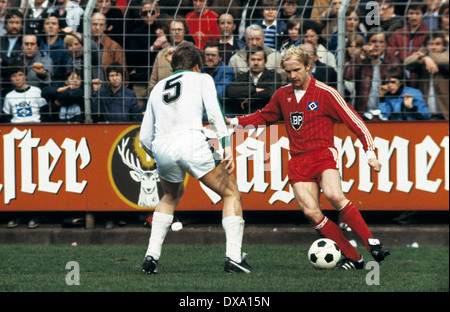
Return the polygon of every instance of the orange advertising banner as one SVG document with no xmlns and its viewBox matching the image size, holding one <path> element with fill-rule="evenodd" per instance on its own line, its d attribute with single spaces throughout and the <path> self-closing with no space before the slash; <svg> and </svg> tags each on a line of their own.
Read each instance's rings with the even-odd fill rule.
<svg viewBox="0 0 450 312">
<path fill-rule="evenodd" d="M 91 124 L 87 125 L 55 124 L 0 124 L 0 211 L 152 211 L 163 194 L 153 160 L 144 151 L 139 143 L 140 124 Z M 449 204 L 449 161 L 448 122 L 385 122 L 367 124 L 374 138 L 378 157 L 383 166 L 380 173 L 371 172 L 360 142 L 343 124 L 335 124 L 335 145 L 339 152 L 340 169 L 344 194 L 362 210 L 449 210 Z M 298 210 L 292 190 L 287 181 L 286 165 L 289 158 L 289 144 L 284 124 L 276 125 L 254 129 L 228 128 L 232 135 L 236 166 L 235 173 L 243 199 L 244 210 Z M 221 210 L 221 202 L 219 196 L 188 175 L 185 180 L 185 194 L 177 209 L 186 211 Z M 206 134 L 211 134 L 213 146 L 220 149 L 210 130 L 206 129 Z M 322 199 L 323 209 L 332 209 L 326 200 Z"/>
</svg>

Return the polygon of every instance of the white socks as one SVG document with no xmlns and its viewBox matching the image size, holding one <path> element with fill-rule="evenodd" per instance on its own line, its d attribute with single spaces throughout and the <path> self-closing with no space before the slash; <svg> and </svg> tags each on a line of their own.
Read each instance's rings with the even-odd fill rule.
<svg viewBox="0 0 450 312">
<path fill-rule="evenodd" d="M 153 217 L 151 231 L 148 248 L 146 254 L 152 256 L 155 260 L 159 260 L 161 253 L 162 245 L 166 235 L 173 221 L 173 215 L 165 214 L 166 213 L 154 212 Z"/>
<path fill-rule="evenodd" d="M 241 251 L 244 229 L 245 222 L 241 216 L 231 216 L 222 219 L 222 225 L 225 231 L 226 239 L 226 256 L 237 263 L 241 263 Z M 166 235 L 173 221 L 173 215 L 157 212 L 156 211 L 153 215 L 152 225 L 148 248 L 145 254 L 152 256 L 155 260 L 159 260 L 163 243 Z"/>
<path fill-rule="evenodd" d="M 238 216 L 230 216 L 222 219 L 222 224 L 225 231 L 226 239 L 226 257 L 228 257 L 235 262 L 240 263 L 241 261 L 241 251 L 245 222 L 242 217 Z"/>
</svg>

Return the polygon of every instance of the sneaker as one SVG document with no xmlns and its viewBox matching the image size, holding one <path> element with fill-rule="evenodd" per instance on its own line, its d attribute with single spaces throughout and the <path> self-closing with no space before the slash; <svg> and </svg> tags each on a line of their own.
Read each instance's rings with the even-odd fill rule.
<svg viewBox="0 0 450 312">
<path fill-rule="evenodd" d="M 157 274 L 158 272 L 158 266 L 157 268 L 158 261 L 156 260 L 151 256 L 147 255 L 144 260 L 144 261 L 142 265 L 143 272 L 147 274 Z"/>
<path fill-rule="evenodd" d="M 246 262 L 246 260 L 247 254 L 245 253 L 244 252 L 240 263 L 234 261 L 228 257 L 227 258 L 226 257 L 224 270 L 228 273 L 250 273 L 254 272 L 253 268 L 249 265 Z"/>
<path fill-rule="evenodd" d="M 364 261 L 362 257 L 361 258 L 359 261 L 355 261 L 347 258 L 344 258 L 339 261 L 335 268 L 337 270 L 359 270 L 364 268 Z"/>
<path fill-rule="evenodd" d="M 368 238 L 368 243 L 371 248 L 370 252 L 376 261 L 379 262 L 383 261 L 389 254 L 390 256 L 390 251 L 389 247 L 384 246 L 378 239 Z"/>
</svg>

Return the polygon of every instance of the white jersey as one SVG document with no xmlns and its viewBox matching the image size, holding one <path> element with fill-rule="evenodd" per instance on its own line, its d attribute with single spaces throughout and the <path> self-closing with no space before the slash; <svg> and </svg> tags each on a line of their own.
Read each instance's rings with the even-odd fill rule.
<svg viewBox="0 0 450 312">
<path fill-rule="evenodd" d="M 218 139 L 221 140 L 222 145 L 229 145 L 229 139 L 228 130 L 218 100 L 214 82 L 211 76 L 207 74 L 194 72 L 186 70 L 181 70 L 175 72 L 170 76 L 158 82 L 151 92 L 142 124 L 140 132 L 140 142 L 149 150 L 151 150 L 151 144 L 155 139 L 160 138 L 174 137 L 192 130 L 202 131 L 203 125 L 203 111 L 206 110 L 209 122 Z"/>
<path fill-rule="evenodd" d="M 11 123 L 17 123 L 40 122 L 40 108 L 46 105 L 47 103 L 45 99 L 41 97 L 41 91 L 38 87 L 30 86 L 25 90 L 14 90 L 10 92 L 6 95 L 3 107 L 3 112 L 12 116 Z"/>
</svg>

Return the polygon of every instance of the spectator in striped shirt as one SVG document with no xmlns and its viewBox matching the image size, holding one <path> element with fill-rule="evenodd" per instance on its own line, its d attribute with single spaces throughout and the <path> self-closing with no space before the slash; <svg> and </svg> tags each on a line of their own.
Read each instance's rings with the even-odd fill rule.
<svg viewBox="0 0 450 312">
<path fill-rule="evenodd" d="M 255 24 L 259 25 L 263 28 L 265 35 L 264 45 L 268 46 L 277 50 L 279 50 L 285 38 L 285 34 L 287 33 L 287 24 L 283 21 L 277 18 L 278 14 L 279 6 L 279 0 L 262 0 L 262 11 L 263 19 L 256 21 Z"/>
</svg>

